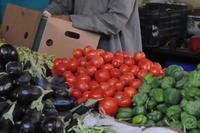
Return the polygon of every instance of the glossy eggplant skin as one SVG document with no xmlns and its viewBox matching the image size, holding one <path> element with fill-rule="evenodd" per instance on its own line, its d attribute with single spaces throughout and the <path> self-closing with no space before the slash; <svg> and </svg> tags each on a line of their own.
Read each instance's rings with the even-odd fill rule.
<svg viewBox="0 0 200 133">
<path fill-rule="evenodd" d="M 5 72 L 5 65 L 3 63 L 2 64 L 0 60 L 0 73 L 3 72 Z"/>
<path fill-rule="evenodd" d="M 19 61 L 19 56 L 16 49 L 11 45 L 9 44 L 5 44 L 1 46 L 0 49 L 0 58 L 1 62 L 5 65 L 6 64 L 10 61 Z"/>
<path fill-rule="evenodd" d="M 58 116 L 58 112 L 53 104 L 51 100 L 46 100 L 45 103 L 43 110 L 43 114 L 44 112 L 45 116 L 49 117 L 47 116 Z"/>
<path fill-rule="evenodd" d="M 41 125 L 42 133 L 63 133 L 64 131 L 64 123 L 61 121 L 62 120 L 57 117 L 49 117 L 47 118 L 43 121 Z"/>
<path fill-rule="evenodd" d="M 56 98 L 65 98 L 69 97 L 69 93 L 67 89 L 59 88 L 55 90 L 54 89 L 53 97 Z"/>
<path fill-rule="evenodd" d="M 32 78 L 31 74 L 27 71 L 24 71 L 18 79 L 17 82 L 19 85 L 28 85 L 30 82 Z"/>
<path fill-rule="evenodd" d="M 10 91 L 13 89 L 13 81 L 10 75 L 3 75 L 5 76 L 0 76 L 0 96 L 8 96 Z"/>
<path fill-rule="evenodd" d="M 22 67 L 20 63 L 16 61 L 10 61 L 12 62 L 8 62 L 6 65 L 6 72 L 11 75 L 20 75 L 22 72 Z"/>
<path fill-rule="evenodd" d="M 89 107 L 83 105 L 81 106 L 76 110 L 73 112 L 80 115 L 82 115 L 88 112 L 90 109 Z"/>
<path fill-rule="evenodd" d="M 9 106 L 9 105 L 6 101 L 4 102 L 0 102 L 0 117 L 2 117 L 3 113 L 4 113 L 8 110 Z"/>
<path fill-rule="evenodd" d="M 42 77 L 38 77 L 34 78 L 34 81 L 32 82 L 35 86 L 39 86 L 44 89 L 47 90 L 51 88 L 51 87 L 49 83 L 46 78 Z"/>
<path fill-rule="evenodd" d="M 15 108 L 13 112 L 13 118 L 14 122 L 16 122 L 21 121 L 26 112 L 26 107 L 22 105 L 16 104 Z"/>
<path fill-rule="evenodd" d="M 37 111 L 36 109 L 32 110 L 29 110 L 26 114 L 23 119 L 25 121 L 29 121 L 34 124 L 35 124 L 39 123 L 42 119 L 42 115 L 41 112 Z"/>
<path fill-rule="evenodd" d="M 29 121 L 24 121 L 23 123 L 22 121 L 20 128 L 19 133 L 35 133 L 35 128 L 34 124 Z"/>
<path fill-rule="evenodd" d="M 1 119 L 0 122 L 0 133 L 11 133 L 13 126 L 12 122 L 9 120 Z"/>
<path fill-rule="evenodd" d="M 42 94 L 42 92 L 40 88 L 33 86 L 21 86 L 18 90 L 17 97 L 17 101 L 18 103 L 27 105 L 34 101 L 35 100 L 37 100 Z"/>
<path fill-rule="evenodd" d="M 71 109 L 75 106 L 76 102 L 75 99 L 71 98 L 56 98 L 52 100 L 53 104 L 56 108 L 58 111 L 67 111 Z"/>
</svg>

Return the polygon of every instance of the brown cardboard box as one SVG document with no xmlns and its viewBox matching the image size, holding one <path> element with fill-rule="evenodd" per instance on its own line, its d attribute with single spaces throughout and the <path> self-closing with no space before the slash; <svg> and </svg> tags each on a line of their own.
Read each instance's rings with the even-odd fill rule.
<svg viewBox="0 0 200 133">
<path fill-rule="evenodd" d="M 38 51 L 43 53 L 52 54 L 53 54 L 60 57 L 70 57 L 72 54 L 73 49 L 80 48 L 82 48 L 87 45 L 92 45 L 96 49 L 99 42 L 100 36 L 94 33 L 89 32 L 77 29 L 72 27 L 72 23 L 68 21 L 56 18 L 51 17 L 49 18 L 48 18 L 47 22 L 41 41 L 40 46 Z"/>
<path fill-rule="evenodd" d="M 41 18 L 42 14 L 40 12 L 14 5 L 10 4 L 8 4 L 3 21 L 2 26 L 2 36 L 8 43 L 16 45 L 25 46 L 31 48 L 32 48 L 37 31 Z"/>
</svg>

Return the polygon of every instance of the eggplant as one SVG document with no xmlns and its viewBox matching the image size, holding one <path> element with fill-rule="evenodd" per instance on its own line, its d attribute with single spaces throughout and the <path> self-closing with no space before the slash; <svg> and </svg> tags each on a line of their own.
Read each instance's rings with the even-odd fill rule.
<svg viewBox="0 0 200 133">
<path fill-rule="evenodd" d="M 4 64 L 0 62 L 0 73 L 3 72 L 5 72 L 5 65 Z"/>
<path fill-rule="evenodd" d="M 37 100 L 42 94 L 42 92 L 40 88 L 33 86 L 22 86 L 18 89 L 17 98 L 17 102 L 21 103 L 19 104 L 23 104 L 27 105 L 34 101 L 35 100 Z"/>
<path fill-rule="evenodd" d="M 4 65 L 10 61 L 19 61 L 19 56 L 16 49 L 11 45 L 9 44 L 5 44 L 1 46 L 0 49 L 0 59 L 1 61 Z"/>
<path fill-rule="evenodd" d="M 10 91 L 13 89 L 13 81 L 10 75 L 2 75 L 4 76 L 0 76 L 0 96 L 8 96 Z"/>
<path fill-rule="evenodd" d="M 73 119 L 73 113 L 69 111 L 65 111 L 63 112 L 59 112 L 59 117 L 64 118 L 64 122 L 66 122 L 72 119 Z"/>
<path fill-rule="evenodd" d="M 16 122 L 21 121 L 26 112 L 26 107 L 22 106 L 23 105 L 16 104 L 15 108 L 13 112 L 13 118 L 14 122 Z"/>
<path fill-rule="evenodd" d="M 29 121 L 26 121 L 22 122 L 22 123 L 20 127 L 19 133 L 35 133 L 35 128 L 34 124 Z"/>
<path fill-rule="evenodd" d="M 41 112 L 37 111 L 36 109 L 32 110 L 29 110 L 26 114 L 23 119 L 25 121 L 29 121 L 34 124 L 35 124 L 39 123 L 42 119 L 42 115 Z"/>
<path fill-rule="evenodd" d="M 76 100 L 73 98 L 56 98 L 52 100 L 53 104 L 56 108 L 58 111 L 67 111 L 73 108 L 76 104 Z"/>
<path fill-rule="evenodd" d="M 44 89 L 46 90 L 51 89 L 51 87 L 49 83 L 46 78 L 42 77 L 36 77 L 33 82 L 33 83 L 35 86 L 39 86 Z"/>
<path fill-rule="evenodd" d="M 72 113 L 75 113 L 81 115 L 85 114 L 86 113 L 90 110 L 90 107 L 88 107 L 83 105 L 81 106 Z"/>
<path fill-rule="evenodd" d="M 7 97 L 5 96 L 0 96 L 0 102 L 4 102 L 7 101 Z"/>
<path fill-rule="evenodd" d="M 15 61 L 10 61 L 12 62 L 8 62 L 6 65 L 6 72 L 11 75 L 20 75 L 22 72 L 22 67 L 20 63 Z"/>
<path fill-rule="evenodd" d="M 66 82 L 66 79 L 61 75 L 54 75 L 52 78 L 51 83 L 54 84 L 62 84 Z"/>
<path fill-rule="evenodd" d="M 54 98 L 65 98 L 69 97 L 69 93 L 68 90 L 60 88 L 56 89 L 58 90 L 54 90 L 53 95 Z"/>
<path fill-rule="evenodd" d="M 32 78 L 31 74 L 27 71 L 24 71 L 18 79 L 17 82 L 19 85 L 28 85 L 30 82 Z"/>
<path fill-rule="evenodd" d="M 13 126 L 12 122 L 9 120 L 1 119 L 0 122 L 0 133 L 11 133 Z"/>
<path fill-rule="evenodd" d="M 61 119 L 60 119 L 57 117 L 47 117 L 42 123 L 41 125 L 42 133 L 63 133 L 64 131 L 64 124 Z"/>
<path fill-rule="evenodd" d="M 23 70 L 27 70 L 30 69 L 32 65 L 31 66 L 31 61 L 27 61 L 24 63 Z"/>
<path fill-rule="evenodd" d="M 0 102 L 0 116 L 1 118 L 3 114 L 8 110 L 9 106 L 10 105 L 6 102 Z"/>
<path fill-rule="evenodd" d="M 45 103 L 43 110 L 43 112 L 45 115 L 46 116 L 57 116 L 58 114 L 58 112 L 53 104 L 51 100 L 46 100 Z"/>
</svg>

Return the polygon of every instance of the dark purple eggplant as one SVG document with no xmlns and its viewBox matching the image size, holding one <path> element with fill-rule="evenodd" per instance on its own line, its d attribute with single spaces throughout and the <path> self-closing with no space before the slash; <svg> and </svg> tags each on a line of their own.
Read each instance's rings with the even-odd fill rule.
<svg viewBox="0 0 200 133">
<path fill-rule="evenodd" d="M 9 106 L 10 105 L 6 102 L 0 102 L 0 116 L 1 118 L 3 114 L 8 110 Z"/>
<path fill-rule="evenodd" d="M 4 76 L 0 76 L 0 96 L 8 96 L 10 91 L 13 89 L 13 81 L 10 76 L 11 75 L 2 75 Z"/>
<path fill-rule="evenodd" d="M 63 133 L 64 131 L 64 124 L 61 119 L 60 119 L 57 117 L 49 117 L 47 118 L 43 121 L 41 125 L 42 133 Z"/>
<path fill-rule="evenodd" d="M 17 82 L 19 85 L 28 85 L 30 82 L 32 78 L 31 74 L 27 71 L 24 71 L 18 79 Z"/>
<path fill-rule="evenodd" d="M 5 96 L 0 96 L 0 102 L 4 102 L 7 101 L 7 97 Z"/>
<path fill-rule="evenodd" d="M 0 58 L 1 62 L 5 63 L 4 64 L 4 65 L 10 61 L 19 61 L 19 56 L 16 49 L 11 45 L 9 44 L 5 44 L 1 46 L 0 49 Z"/>
<path fill-rule="evenodd" d="M 21 105 L 17 104 L 16 103 L 15 108 L 13 112 L 13 118 L 14 122 L 16 122 L 21 121 L 26 112 L 26 107 L 25 107 Z"/>
<path fill-rule="evenodd" d="M 81 115 L 85 114 L 86 113 L 90 110 L 90 107 L 88 107 L 83 105 L 81 106 L 74 111 L 73 113 L 75 113 Z"/>
<path fill-rule="evenodd" d="M 20 128 L 19 133 L 35 133 L 35 128 L 34 124 L 29 121 L 24 121 L 23 123 L 22 121 Z"/>
<path fill-rule="evenodd" d="M 62 84 L 66 82 L 65 78 L 61 75 L 54 75 L 52 78 L 51 83 L 54 84 Z"/>
<path fill-rule="evenodd" d="M 0 62 L 0 72 L 5 72 L 5 65 L 4 64 Z"/>
<path fill-rule="evenodd" d="M 53 95 L 54 98 L 65 98 L 69 97 L 69 93 L 68 90 L 60 88 L 56 90 L 54 90 Z"/>
<path fill-rule="evenodd" d="M 28 62 L 24 62 L 23 70 L 27 70 L 31 68 L 32 64 L 31 65 L 31 61 L 26 61 Z"/>
<path fill-rule="evenodd" d="M 46 100 L 44 105 L 43 112 L 45 115 L 46 116 L 57 116 L 58 114 L 58 112 L 53 104 L 51 100 Z"/>
<path fill-rule="evenodd" d="M 20 63 L 15 61 L 10 61 L 12 62 L 8 62 L 6 65 L 6 72 L 11 75 L 20 75 L 22 72 L 22 67 Z"/>
<path fill-rule="evenodd" d="M 29 121 L 34 124 L 35 124 L 39 123 L 42 119 L 42 115 L 40 111 L 38 111 L 35 109 L 33 110 L 29 110 L 26 114 L 23 119 L 25 121 Z"/>
<path fill-rule="evenodd" d="M 73 108 L 76 104 L 76 100 L 73 98 L 56 98 L 52 100 L 53 104 L 56 108 L 58 111 L 67 111 Z"/>
<path fill-rule="evenodd" d="M 37 100 L 42 94 L 42 92 L 40 88 L 33 86 L 22 86 L 18 89 L 17 98 L 17 102 L 21 103 L 19 104 L 23 104 L 27 105 L 34 101 L 35 100 Z"/>
<path fill-rule="evenodd" d="M 59 112 L 59 117 L 64 118 L 64 122 L 66 122 L 72 119 L 73 119 L 73 113 L 69 111 L 65 111 L 63 112 Z"/>
<path fill-rule="evenodd" d="M 13 126 L 12 122 L 9 120 L 1 119 L 0 122 L 0 133 L 11 133 Z"/>
<path fill-rule="evenodd" d="M 44 89 L 46 90 L 51 89 L 51 87 L 49 83 L 46 78 L 42 77 L 36 77 L 33 82 L 33 83 L 35 86 L 39 86 Z"/>
</svg>

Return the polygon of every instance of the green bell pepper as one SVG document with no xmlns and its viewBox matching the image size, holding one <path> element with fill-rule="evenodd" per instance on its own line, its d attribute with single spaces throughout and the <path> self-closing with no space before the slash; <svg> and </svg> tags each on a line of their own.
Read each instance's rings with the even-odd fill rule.
<svg viewBox="0 0 200 133">
<path fill-rule="evenodd" d="M 147 115 L 147 116 L 149 120 L 152 120 L 156 122 L 160 120 L 162 117 L 162 113 L 159 111 L 154 111 L 150 113 Z"/>
<path fill-rule="evenodd" d="M 133 111 L 133 115 L 137 115 L 142 114 L 144 115 L 146 112 L 145 107 L 143 106 L 138 106 L 134 107 Z"/>
<path fill-rule="evenodd" d="M 156 107 L 160 112 L 165 113 L 166 113 L 167 109 L 168 108 L 166 104 L 163 103 L 163 104 L 156 105 L 158 106 Z"/>
<path fill-rule="evenodd" d="M 173 120 L 174 119 L 178 120 L 180 118 L 181 110 L 180 106 L 176 105 L 172 105 L 174 106 L 169 107 L 166 112 L 167 117 Z"/>
<path fill-rule="evenodd" d="M 170 105 L 174 105 L 178 104 L 181 100 L 182 96 L 179 90 L 178 90 L 174 88 L 168 88 L 170 89 L 166 89 L 164 92 L 164 97 L 165 103 L 169 104 Z"/>
<path fill-rule="evenodd" d="M 120 108 L 118 111 L 117 115 L 116 116 L 117 119 L 127 119 L 132 117 L 133 116 L 133 112 L 131 108 Z"/>
<path fill-rule="evenodd" d="M 158 89 L 160 88 L 157 89 L 153 89 L 152 91 L 152 95 L 156 102 L 160 103 L 164 101 L 164 93 L 163 89 Z"/>
<path fill-rule="evenodd" d="M 132 100 L 132 102 L 134 106 L 139 105 L 144 105 L 146 102 L 148 98 L 147 94 L 145 93 L 139 93 L 137 94 L 136 94 Z"/>
<path fill-rule="evenodd" d="M 181 115 L 181 120 L 182 124 L 185 129 L 193 129 L 197 128 L 197 121 L 196 117 L 193 116 L 186 113 L 187 112 L 182 112 Z"/>
<path fill-rule="evenodd" d="M 146 124 L 147 122 L 147 117 L 144 115 L 135 115 L 137 116 L 133 117 L 132 122 L 132 124 Z"/>
</svg>

